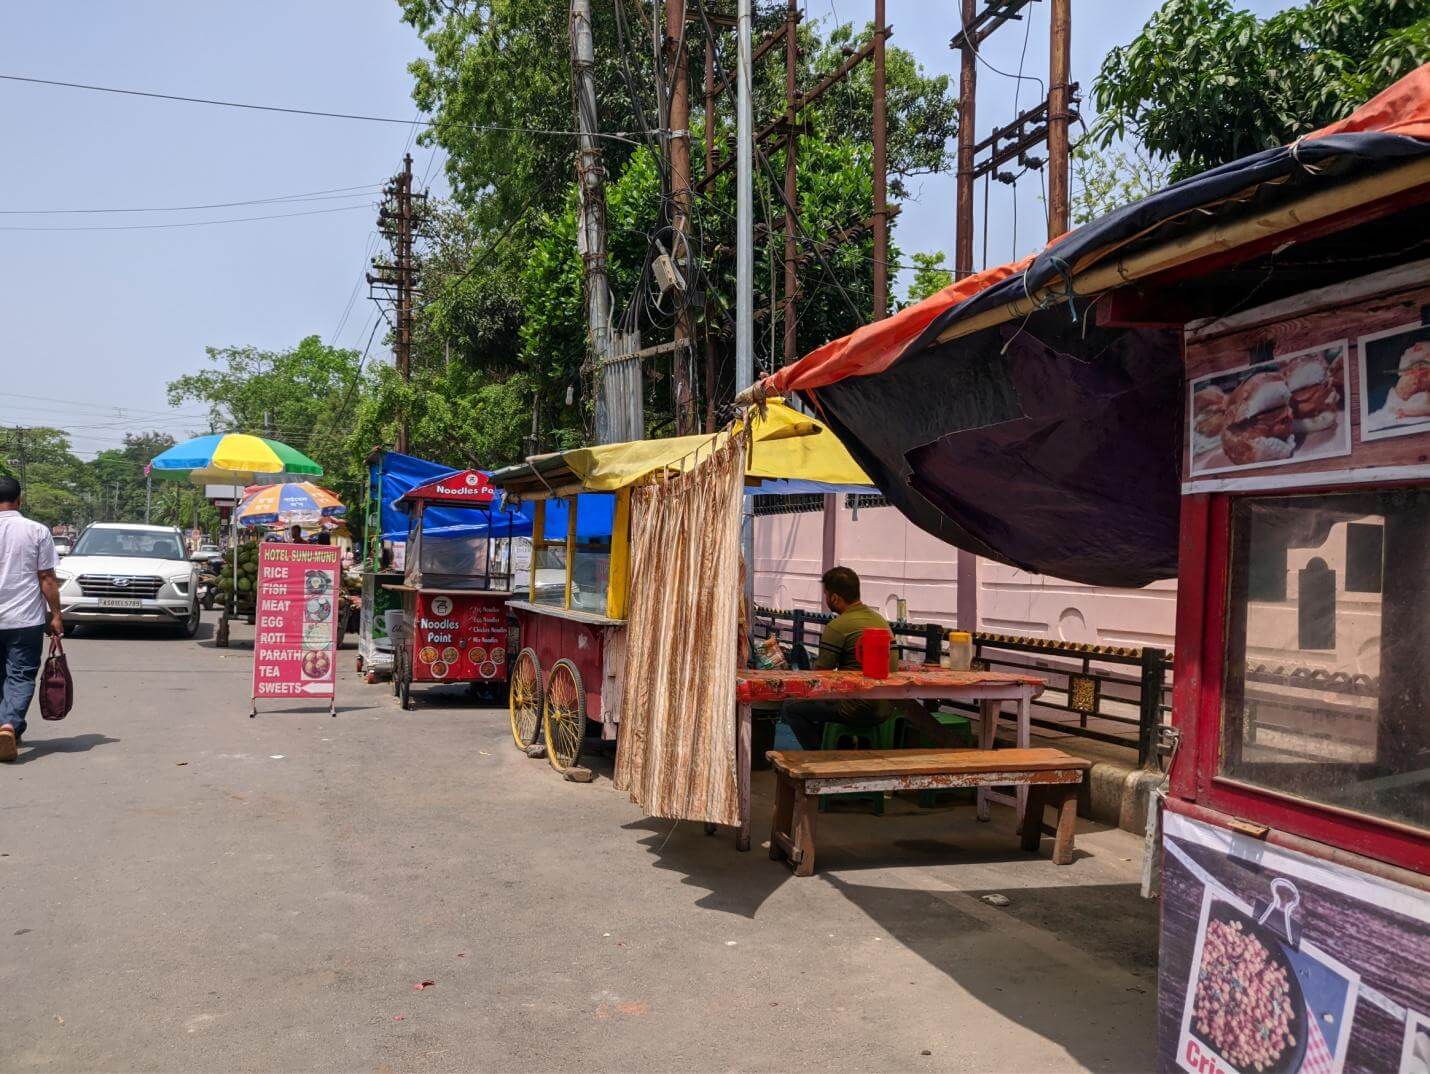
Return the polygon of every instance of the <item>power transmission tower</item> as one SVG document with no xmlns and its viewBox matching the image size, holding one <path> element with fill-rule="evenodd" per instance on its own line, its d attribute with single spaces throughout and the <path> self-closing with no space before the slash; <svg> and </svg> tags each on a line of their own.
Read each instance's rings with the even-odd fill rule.
<svg viewBox="0 0 1430 1074">
<path fill-rule="evenodd" d="M 384 199 L 378 214 L 378 230 L 389 243 L 389 257 L 373 259 L 374 272 L 366 275 L 371 297 L 385 312 L 390 306 L 394 315 L 390 323 L 394 332 L 394 351 L 396 367 L 405 384 L 410 382 L 414 303 L 417 292 L 417 266 L 414 254 L 415 206 L 426 201 L 427 193 L 413 193 L 412 157 L 407 153 L 403 159 L 403 169 L 383 187 Z M 399 419 L 396 449 L 405 453 L 408 449 L 408 425 L 405 408 Z"/>
</svg>

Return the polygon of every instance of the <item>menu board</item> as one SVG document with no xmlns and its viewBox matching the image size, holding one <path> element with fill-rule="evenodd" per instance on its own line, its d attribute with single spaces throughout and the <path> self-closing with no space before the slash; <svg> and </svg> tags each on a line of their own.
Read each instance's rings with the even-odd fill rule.
<svg viewBox="0 0 1430 1074">
<path fill-rule="evenodd" d="M 334 697 L 340 569 L 340 548 L 264 542 L 260 547 L 257 581 L 257 599 L 252 698 Z"/>
<path fill-rule="evenodd" d="M 507 612 L 505 595 L 418 592 L 414 627 L 413 680 L 426 682 L 505 680 L 507 673 Z"/>
</svg>

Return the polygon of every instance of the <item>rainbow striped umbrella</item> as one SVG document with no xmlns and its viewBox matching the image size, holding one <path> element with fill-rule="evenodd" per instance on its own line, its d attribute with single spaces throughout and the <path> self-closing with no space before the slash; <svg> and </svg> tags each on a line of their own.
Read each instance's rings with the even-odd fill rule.
<svg viewBox="0 0 1430 1074">
<path fill-rule="evenodd" d="M 322 476 L 322 467 L 294 448 L 277 441 L 246 434 L 229 433 L 201 436 L 169 448 L 151 460 L 152 471 L 158 476 L 181 480 L 186 479 L 196 485 L 214 484 L 245 485 L 261 480 L 283 480 L 287 475 Z"/>
<path fill-rule="evenodd" d="M 236 512 L 237 521 L 246 526 L 289 525 L 296 523 L 316 523 L 325 518 L 333 518 L 345 514 L 347 507 L 331 492 L 309 482 L 292 482 L 259 487 L 243 500 Z"/>
</svg>

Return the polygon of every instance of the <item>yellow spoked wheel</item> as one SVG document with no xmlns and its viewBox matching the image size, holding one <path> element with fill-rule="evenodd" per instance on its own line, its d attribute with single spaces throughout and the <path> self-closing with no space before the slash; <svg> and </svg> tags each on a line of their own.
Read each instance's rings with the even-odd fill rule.
<svg viewBox="0 0 1430 1074">
<path fill-rule="evenodd" d="M 546 683 L 544 702 L 544 733 L 549 763 L 558 771 L 564 771 L 578 763 L 586 730 L 586 712 L 584 692 L 578 670 L 570 660 L 562 659 L 554 665 Z"/>
<path fill-rule="evenodd" d="M 543 692 L 541 671 L 535 651 L 529 647 L 522 650 L 515 661 L 510 675 L 508 700 L 512 735 L 518 749 L 524 750 L 535 742 L 540 729 L 543 701 Z"/>
</svg>

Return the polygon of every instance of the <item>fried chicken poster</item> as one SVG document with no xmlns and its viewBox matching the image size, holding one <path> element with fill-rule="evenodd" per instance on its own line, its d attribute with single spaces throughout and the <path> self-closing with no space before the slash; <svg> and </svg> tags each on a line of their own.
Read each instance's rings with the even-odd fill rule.
<svg viewBox="0 0 1430 1074">
<path fill-rule="evenodd" d="M 1192 476 L 1250 469 L 1348 455 L 1352 449 L 1346 364 L 1349 344 L 1343 339 L 1197 379 L 1189 385 L 1190 468 Z"/>
</svg>

